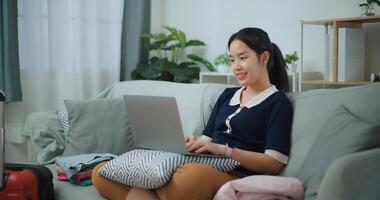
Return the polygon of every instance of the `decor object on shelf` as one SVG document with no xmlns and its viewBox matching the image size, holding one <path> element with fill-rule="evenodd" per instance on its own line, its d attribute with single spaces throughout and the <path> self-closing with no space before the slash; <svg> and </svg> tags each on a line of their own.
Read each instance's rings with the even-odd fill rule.
<svg viewBox="0 0 380 200">
<path fill-rule="evenodd" d="M 346 81 L 361 81 L 365 80 L 365 35 L 364 31 L 362 27 L 356 28 L 347 27 L 343 27 L 338 29 L 338 80 L 339 82 Z"/>
<path fill-rule="evenodd" d="M 230 61 L 228 55 L 225 53 L 221 54 L 220 54 L 215 58 L 214 62 L 214 66 L 216 66 L 217 71 L 220 72 L 225 73 L 230 72 Z"/>
<path fill-rule="evenodd" d="M 154 34 L 142 34 L 141 37 L 150 41 L 144 48 L 154 53 L 152 55 L 148 60 L 138 64 L 132 72 L 131 78 L 135 80 L 161 80 L 188 83 L 198 79 L 200 70 L 199 64 L 203 64 L 209 71 L 215 71 L 213 65 L 207 60 L 194 54 L 186 54 L 185 49 L 189 47 L 196 46 L 198 47 L 207 45 L 203 41 L 195 39 L 191 40 L 187 40 L 186 35 L 183 31 L 168 26 L 163 26 L 166 31 Z"/>
<path fill-rule="evenodd" d="M 370 77 L 370 81 L 372 82 L 376 82 L 380 81 L 380 73 L 379 71 L 379 75 L 375 74 L 376 73 L 371 73 Z"/>
<path fill-rule="evenodd" d="M 286 54 L 285 57 L 285 61 L 288 65 L 289 68 L 291 72 L 296 72 L 297 70 L 297 66 L 296 62 L 297 62 L 299 58 L 297 54 L 297 51 L 295 51 L 291 54 Z"/>
<path fill-rule="evenodd" d="M 366 0 L 366 3 L 363 3 L 359 4 L 359 8 L 360 6 L 362 10 L 362 12 L 361 16 L 375 16 L 374 9 L 375 4 L 378 4 L 376 5 L 380 6 L 380 0 Z"/>
</svg>

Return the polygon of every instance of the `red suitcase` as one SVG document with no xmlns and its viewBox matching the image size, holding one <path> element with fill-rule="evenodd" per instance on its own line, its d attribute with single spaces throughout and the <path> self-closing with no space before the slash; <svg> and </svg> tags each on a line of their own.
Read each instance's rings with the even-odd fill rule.
<svg viewBox="0 0 380 200">
<path fill-rule="evenodd" d="M 4 134 L 4 122 L 3 107 L 5 98 L 4 93 L 0 92 L 0 200 L 54 200 L 54 189 L 52 181 L 53 177 L 51 171 L 47 167 L 40 165 L 18 164 L 10 164 L 8 163 L 4 165 Z"/>
</svg>

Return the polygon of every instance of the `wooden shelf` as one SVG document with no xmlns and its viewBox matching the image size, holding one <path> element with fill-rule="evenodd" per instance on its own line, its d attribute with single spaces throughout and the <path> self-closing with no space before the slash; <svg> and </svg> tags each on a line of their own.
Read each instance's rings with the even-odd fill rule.
<svg viewBox="0 0 380 200">
<path fill-rule="evenodd" d="M 352 81 L 340 82 L 321 80 L 304 80 L 303 79 L 302 84 L 311 84 L 320 85 L 318 84 L 325 85 L 361 85 L 370 84 L 374 82 L 366 81 Z"/>
<path fill-rule="evenodd" d="M 380 22 L 380 16 L 367 16 L 365 17 L 360 17 L 342 18 L 335 19 L 317 20 L 302 20 L 300 21 L 304 24 L 327 25 L 325 24 L 333 25 L 334 22 L 338 22 L 357 23 L 365 23 Z"/>
<path fill-rule="evenodd" d="M 327 85 L 348 85 L 346 86 L 355 85 L 362 85 L 372 83 L 368 81 L 347 81 L 349 82 L 338 81 L 338 49 L 339 33 L 338 29 L 346 27 L 347 28 L 362 28 L 362 24 L 367 23 L 373 23 L 380 22 L 380 15 L 375 16 L 356 17 L 344 18 L 331 19 L 313 20 L 301 20 L 301 41 L 300 70 L 302 75 L 304 69 L 303 52 L 303 43 L 304 25 L 320 25 L 325 26 L 326 34 L 330 25 L 332 29 L 332 46 L 331 50 L 332 52 L 331 57 L 332 81 L 326 80 L 301 80 L 300 87 L 302 92 L 302 84 Z"/>
</svg>

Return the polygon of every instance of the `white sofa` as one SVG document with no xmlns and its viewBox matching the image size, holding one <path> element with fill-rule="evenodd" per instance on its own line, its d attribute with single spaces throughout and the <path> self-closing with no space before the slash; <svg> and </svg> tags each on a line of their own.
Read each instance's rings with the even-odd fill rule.
<svg viewBox="0 0 380 200">
<path fill-rule="evenodd" d="M 376 199 L 380 194 L 380 176 L 378 169 L 380 162 L 380 83 L 370 85 L 337 89 L 321 89 L 288 94 L 294 108 L 294 118 L 292 128 L 292 145 L 289 163 L 280 175 L 299 178 L 304 184 L 305 188 L 305 199 Z M 176 97 L 185 134 L 200 134 L 207 121 L 213 106 L 219 95 L 226 88 L 235 86 L 218 84 L 185 84 L 156 81 L 128 81 L 115 84 L 107 88 L 92 100 L 81 101 L 81 105 L 99 100 L 112 99 L 120 99 L 125 94 L 171 96 Z M 50 161 L 56 156 L 66 152 L 68 148 L 73 148 L 70 139 L 75 134 L 92 134 L 70 132 L 71 124 L 68 133 L 65 132 L 60 119 L 54 110 L 48 112 L 34 113 L 29 116 L 25 125 L 24 134 L 29 140 L 29 159 L 34 162 L 45 163 Z M 103 199 L 92 186 L 85 187 L 75 186 L 65 182 L 54 181 L 56 193 L 56 199 Z M 122 151 L 134 148 L 132 144 L 127 144 Z M 119 112 L 126 112 L 121 105 Z M 50 164 L 49 167 L 54 171 L 54 164 Z M 104 140 L 106 135 L 102 138 L 96 140 Z M 74 122 L 81 124 L 81 120 Z M 113 126 L 111 119 L 109 126 Z M 78 152 L 82 153 L 95 153 L 93 152 Z M 126 132 L 130 131 L 127 127 Z M 365 180 L 366 184 L 361 183 Z M 104 147 L 101 151 L 105 151 Z"/>
</svg>

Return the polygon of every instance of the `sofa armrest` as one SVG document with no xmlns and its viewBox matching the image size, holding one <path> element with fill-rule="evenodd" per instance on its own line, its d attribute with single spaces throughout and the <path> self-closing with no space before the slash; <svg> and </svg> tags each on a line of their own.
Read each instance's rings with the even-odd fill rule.
<svg viewBox="0 0 380 200">
<path fill-rule="evenodd" d="M 325 175 L 318 192 L 317 200 L 333 199 L 337 200 L 362 199 L 378 199 L 380 184 L 380 174 L 379 170 L 380 162 L 380 148 L 374 149 L 356 153 L 341 157 L 335 161 L 329 168 Z"/>
</svg>

